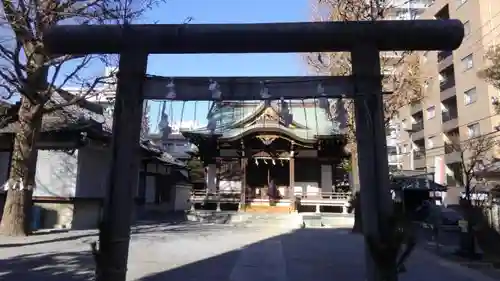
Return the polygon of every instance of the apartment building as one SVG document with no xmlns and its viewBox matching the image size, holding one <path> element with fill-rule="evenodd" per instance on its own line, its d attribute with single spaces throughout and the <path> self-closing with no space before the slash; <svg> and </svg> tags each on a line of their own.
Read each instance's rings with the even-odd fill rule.
<svg viewBox="0 0 500 281">
<path fill-rule="evenodd" d="M 500 117 L 496 115 L 492 101 L 498 97 L 499 91 L 477 77 L 477 72 L 484 67 L 486 62 L 484 58 L 486 52 L 491 45 L 500 43 L 500 6 L 498 0 L 437 0 L 422 13 L 421 18 L 434 19 L 459 19 L 464 23 L 465 37 L 462 46 L 453 52 L 447 50 L 423 53 L 422 72 L 428 78 L 424 100 L 408 105 L 399 112 L 399 120 L 403 129 L 401 135 L 399 147 L 402 153 L 403 169 L 427 170 L 429 172 L 437 171 L 442 174 L 443 183 L 452 186 L 459 186 L 463 183 L 459 154 L 452 149 L 452 143 L 462 141 L 472 137 L 493 132 L 500 123 Z"/>
<path fill-rule="evenodd" d="M 427 8 L 433 4 L 433 0 L 393 0 L 390 4 L 390 8 L 386 16 L 386 19 L 397 20 L 411 20 L 420 18 Z M 387 127 L 387 142 L 388 152 L 389 170 L 392 172 L 404 169 L 403 164 L 405 155 L 401 152 L 401 123 L 394 119 Z M 394 57 L 397 62 L 400 57 L 398 53 L 394 52 L 387 52 L 383 56 Z M 391 74 L 391 70 L 387 69 L 388 73 L 386 74 Z"/>
</svg>

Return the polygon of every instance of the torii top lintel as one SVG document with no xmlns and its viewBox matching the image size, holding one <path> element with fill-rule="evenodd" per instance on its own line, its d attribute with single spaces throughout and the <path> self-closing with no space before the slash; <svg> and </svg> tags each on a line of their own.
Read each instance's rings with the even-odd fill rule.
<svg viewBox="0 0 500 281">
<path fill-rule="evenodd" d="M 45 47 L 51 54 L 96 54 L 119 53 L 127 50 L 153 54 L 158 53 L 186 54 L 193 53 L 282 53 L 291 52 L 352 51 L 361 46 L 373 46 L 380 51 L 403 50 L 425 51 L 430 50 L 453 50 L 459 47 L 464 37 L 463 24 L 458 20 L 404 20 L 394 21 L 381 21 L 323 22 L 242 24 L 189 24 L 149 25 L 60 25 L 47 30 L 44 36 Z"/>
</svg>

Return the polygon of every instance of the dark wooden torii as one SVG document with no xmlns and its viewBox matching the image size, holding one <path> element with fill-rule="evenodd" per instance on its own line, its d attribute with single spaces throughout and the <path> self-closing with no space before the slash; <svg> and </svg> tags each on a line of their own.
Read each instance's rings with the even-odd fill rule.
<svg viewBox="0 0 500 281">
<path fill-rule="evenodd" d="M 118 82 L 114 114 L 112 156 L 108 195 L 100 237 L 101 259 L 105 265 L 98 271 L 98 281 L 125 281 L 130 233 L 132 199 L 138 180 L 138 147 L 142 113 L 143 87 L 146 71 L 148 54 L 159 53 L 183 54 L 198 53 L 266 53 L 335 51 L 352 53 L 354 91 L 363 95 L 355 95 L 355 108 L 361 193 L 364 234 L 380 238 L 382 230 L 381 220 L 391 215 L 392 207 L 389 189 L 387 152 L 384 122 L 379 52 L 413 50 L 417 51 L 452 50 L 458 48 L 464 38 L 464 29 L 460 20 L 417 20 L 411 21 L 316 22 L 312 23 L 219 24 L 141 25 L 89 25 L 85 26 L 65 25 L 53 27 L 44 34 L 44 45 L 51 54 L 120 54 Z M 378 275 L 372 260 L 367 266 L 367 280 L 378 280 Z"/>
</svg>

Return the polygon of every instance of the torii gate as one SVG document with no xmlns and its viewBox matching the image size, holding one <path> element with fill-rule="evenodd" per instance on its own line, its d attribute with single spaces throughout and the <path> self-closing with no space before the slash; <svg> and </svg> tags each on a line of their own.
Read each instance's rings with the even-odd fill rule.
<svg viewBox="0 0 500 281">
<path fill-rule="evenodd" d="M 325 92 L 329 98 L 338 97 L 354 98 L 360 177 L 364 235 L 381 236 L 380 220 L 391 215 L 392 209 L 388 178 L 388 166 L 384 122 L 379 52 L 411 50 L 417 51 L 454 50 L 461 44 L 464 34 L 463 24 L 457 20 L 418 20 L 412 21 L 317 22 L 313 23 L 218 24 L 144 25 L 63 25 L 52 28 L 44 36 L 45 47 L 53 54 L 120 54 L 119 70 L 113 128 L 112 157 L 109 187 L 109 197 L 106 205 L 100 243 L 102 258 L 108 265 L 98 275 L 98 280 L 125 281 L 130 233 L 132 198 L 138 179 L 138 152 L 143 98 L 165 98 L 165 84 L 148 83 L 145 77 L 148 54 L 167 53 L 175 54 L 212 53 L 273 53 L 296 52 L 351 52 L 353 75 L 349 77 L 328 77 L 331 87 L 325 86 Z M 276 98 L 299 99 L 318 96 L 316 91 L 303 86 L 301 91 L 286 92 Z M 208 91 L 192 93 L 180 90 L 176 96 L 176 100 L 213 100 Z M 235 90 L 223 99 L 248 100 L 262 99 L 256 91 L 241 91 Z M 367 280 L 378 280 L 373 262 L 368 262 Z"/>
</svg>

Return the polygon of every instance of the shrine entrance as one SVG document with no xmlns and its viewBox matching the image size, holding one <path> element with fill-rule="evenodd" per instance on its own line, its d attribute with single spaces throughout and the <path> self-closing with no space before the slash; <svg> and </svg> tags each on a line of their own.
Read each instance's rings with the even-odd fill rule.
<svg viewBox="0 0 500 281">
<path fill-rule="evenodd" d="M 247 169 L 246 180 L 249 189 L 247 192 L 247 199 L 275 199 L 279 200 L 285 198 L 289 198 L 290 186 L 290 170 L 289 159 L 277 159 L 267 156 L 254 156 L 250 162 Z"/>
<path fill-rule="evenodd" d="M 294 100 L 316 99 L 318 106 L 332 104 L 332 99 L 339 101 L 346 98 L 354 99 L 354 109 L 360 180 L 363 233 L 377 245 L 386 245 L 385 237 L 390 237 L 388 224 L 393 211 L 390 191 L 384 118 L 383 94 L 390 94 L 382 88 L 380 52 L 395 51 L 422 51 L 453 50 L 459 47 L 464 37 L 464 25 L 458 20 L 417 20 L 399 21 L 385 20 L 380 21 L 288 23 L 236 24 L 124 25 L 61 25 L 53 27 L 44 33 L 44 47 L 47 52 L 60 55 L 120 54 L 118 78 L 114 115 L 108 197 L 104 209 L 99 238 L 100 247 L 99 260 L 107 262 L 98 265 L 97 281 L 124 281 L 126 277 L 133 195 L 138 181 L 139 165 L 137 150 L 139 146 L 143 99 L 206 100 L 219 104 L 223 101 L 264 101 L 267 109 L 271 101 L 280 101 L 283 106 Z M 351 52 L 352 76 L 298 77 L 152 77 L 146 75 L 148 55 L 156 53 L 184 54 L 203 53 L 282 53 L 287 52 Z M 199 145 L 206 153 L 200 155 L 213 176 L 222 151 L 220 137 L 231 137 L 223 134 L 239 123 L 225 124 L 222 118 L 210 120 L 205 131 L 192 139 L 200 139 Z M 324 151 L 335 147 L 336 140 L 332 139 L 339 129 L 337 124 L 337 129 L 306 137 Z M 377 267 L 383 266 L 373 259 L 374 254 L 367 251 L 367 280 L 379 280 L 386 278 Z M 252 153 L 243 141 L 238 148 L 241 166 L 244 170 Z M 284 110 L 280 116 L 280 124 L 291 125 L 290 111 Z M 295 136 L 306 132 L 294 124 Z M 216 184 L 212 176 L 206 183 L 210 189 Z M 239 202 L 245 202 L 244 191 Z M 280 129 L 289 135 L 290 129 Z M 316 155 L 319 160 L 325 155 Z"/>
</svg>

